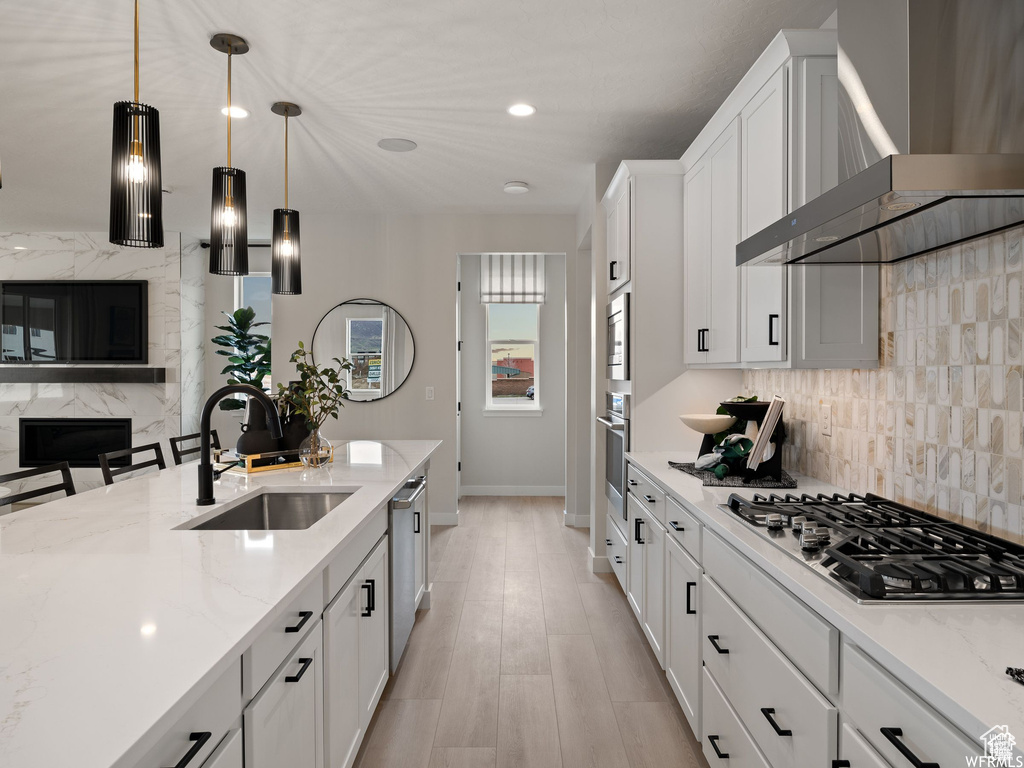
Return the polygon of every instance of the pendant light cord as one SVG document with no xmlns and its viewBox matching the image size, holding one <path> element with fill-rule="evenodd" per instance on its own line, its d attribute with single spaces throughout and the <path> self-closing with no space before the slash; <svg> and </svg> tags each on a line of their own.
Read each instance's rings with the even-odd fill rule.
<svg viewBox="0 0 1024 768">
<path fill-rule="evenodd" d="M 134 19 L 134 99 L 135 103 L 139 103 L 139 0 L 135 0 Z"/>
<path fill-rule="evenodd" d="M 289 175 L 288 168 L 288 121 L 289 117 L 287 113 L 285 115 L 285 162 L 284 166 L 285 170 L 285 184 L 284 188 L 285 192 L 285 208 L 288 209 L 288 179 Z"/>
<path fill-rule="evenodd" d="M 229 47 L 228 56 L 228 70 L 227 93 L 227 104 L 228 108 L 227 123 L 227 166 L 231 168 L 231 62 L 232 52 Z"/>
</svg>

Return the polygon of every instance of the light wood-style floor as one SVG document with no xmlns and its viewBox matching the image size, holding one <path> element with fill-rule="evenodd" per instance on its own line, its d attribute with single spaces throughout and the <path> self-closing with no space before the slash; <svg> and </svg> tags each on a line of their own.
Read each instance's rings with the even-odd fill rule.
<svg viewBox="0 0 1024 768">
<path fill-rule="evenodd" d="M 613 574 L 592 574 L 587 567 L 588 530 L 562 526 L 562 497 L 472 497 L 462 500 L 460 527 L 432 527 L 432 609 L 420 612 L 401 665 L 387 687 L 356 764 L 360 768 L 585 768 L 708 768 L 702 754 Z"/>
</svg>

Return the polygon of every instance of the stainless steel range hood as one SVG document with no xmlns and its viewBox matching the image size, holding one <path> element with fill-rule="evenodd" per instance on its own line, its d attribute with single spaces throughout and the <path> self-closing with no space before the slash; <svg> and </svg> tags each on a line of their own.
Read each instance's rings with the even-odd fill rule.
<svg viewBox="0 0 1024 768">
<path fill-rule="evenodd" d="M 840 0 L 838 12 L 839 66 L 839 177 L 847 180 L 737 245 L 737 264 L 789 264 L 886 263 L 910 258 L 1024 223 L 1024 45 L 1024 1 L 1007 0 Z"/>
</svg>

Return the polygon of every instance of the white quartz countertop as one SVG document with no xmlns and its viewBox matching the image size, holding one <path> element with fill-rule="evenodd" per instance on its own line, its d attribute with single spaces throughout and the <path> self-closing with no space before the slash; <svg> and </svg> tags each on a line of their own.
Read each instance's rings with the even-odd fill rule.
<svg viewBox="0 0 1024 768">
<path fill-rule="evenodd" d="M 225 670 L 273 619 L 276 607 L 303 588 L 440 445 L 440 441 L 349 441 L 335 446 L 335 463 L 319 470 L 292 469 L 245 475 L 225 474 L 214 486 L 219 506 L 257 494 L 261 489 L 354 492 L 349 499 L 307 530 L 261 532 L 174 530 L 179 525 L 217 508 L 196 506 L 197 464 L 193 462 L 0 517 L 0 764 L 5 768 L 100 768 L 132 766 L 163 732 L 184 713 L 207 683 Z"/>
<path fill-rule="evenodd" d="M 703 487 L 698 479 L 669 467 L 667 461 L 688 462 L 695 458 L 683 452 L 636 452 L 626 456 L 667 491 L 686 504 L 709 529 L 722 537 L 894 674 L 932 706 L 981 744 L 979 737 L 995 725 L 1005 725 L 1020 739 L 1024 733 L 1024 687 L 1005 675 L 1006 666 L 1024 667 L 1024 604 L 986 602 L 924 605 L 860 604 L 753 531 L 739 518 L 718 508 L 734 492 L 749 498 L 757 489 Z M 846 493 L 844 489 L 793 473 L 799 488 L 778 493 Z"/>
</svg>

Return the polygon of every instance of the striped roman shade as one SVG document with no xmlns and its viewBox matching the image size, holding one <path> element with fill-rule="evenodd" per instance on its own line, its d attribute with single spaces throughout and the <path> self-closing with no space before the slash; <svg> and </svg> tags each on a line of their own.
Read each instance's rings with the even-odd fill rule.
<svg viewBox="0 0 1024 768">
<path fill-rule="evenodd" d="M 543 303 L 545 299 L 544 254 L 482 254 L 481 259 L 481 303 Z"/>
</svg>

